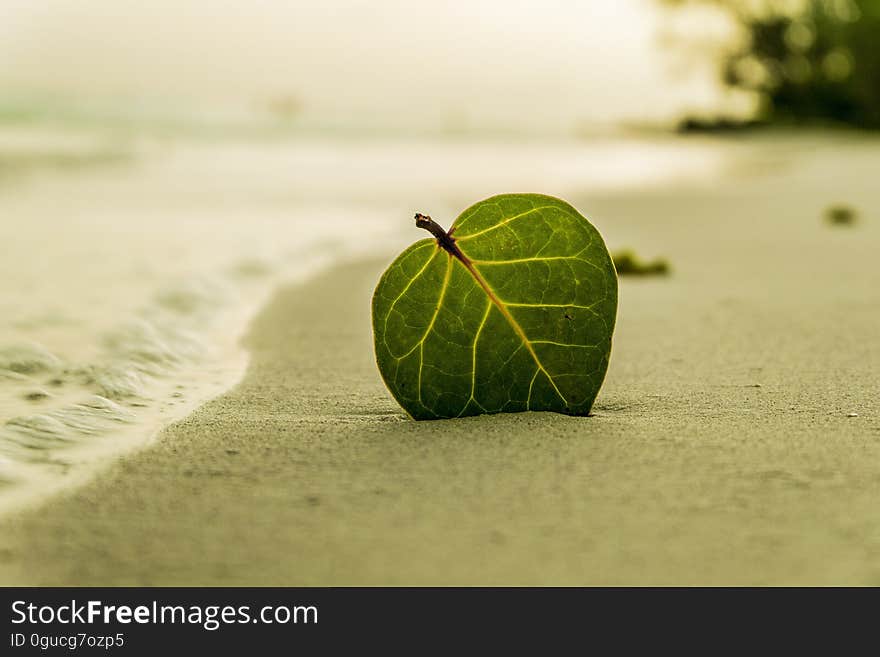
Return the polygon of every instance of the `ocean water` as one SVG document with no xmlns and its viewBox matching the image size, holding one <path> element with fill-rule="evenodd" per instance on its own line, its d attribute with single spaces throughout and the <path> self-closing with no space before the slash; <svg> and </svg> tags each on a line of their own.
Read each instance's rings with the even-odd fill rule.
<svg viewBox="0 0 880 657">
<path fill-rule="evenodd" d="M 279 285 L 302 280 L 346 258 L 391 257 L 411 241 L 425 237 L 412 225 L 413 212 L 427 212 L 445 226 L 468 204 L 498 192 L 535 191 L 566 196 L 713 178 L 724 163 L 717 149 L 697 141 L 685 146 L 667 139 L 609 137 L 587 141 L 536 141 L 409 139 L 258 138 L 212 139 L 38 126 L 0 127 L 0 514 L 34 504 L 54 492 L 80 482 L 125 453 L 148 444 L 162 428 L 235 384 L 246 369 L 247 355 L 238 344 L 250 320 Z"/>
</svg>

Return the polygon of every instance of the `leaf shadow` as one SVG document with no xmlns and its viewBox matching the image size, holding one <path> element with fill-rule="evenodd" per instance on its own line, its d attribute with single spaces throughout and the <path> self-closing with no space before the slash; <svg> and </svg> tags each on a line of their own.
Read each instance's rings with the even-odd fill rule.
<svg viewBox="0 0 880 657">
<path fill-rule="evenodd" d="M 587 416 L 574 416 L 551 412 L 538 412 L 494 413 L 455 418 L 448 418 L 432 420 L 415 420 L 395 407 L 384 406 L 353 407 L 339 419 L 343 423 L 357 425 L 366 432 L 372 434 L 388 432 L 413 438 L 432 438 L 456 435 L 472 438 L 488 435 L 506 435 L 514 439 L 518 434 L 534 436 L 538 433 L 548 432 L 577 435 L 584 435 L 591 424 L 598 424 L 600 415 L 609 414 L 619 410 L 624 410 L 626 406 L 605 405 Z"/>
</svg>

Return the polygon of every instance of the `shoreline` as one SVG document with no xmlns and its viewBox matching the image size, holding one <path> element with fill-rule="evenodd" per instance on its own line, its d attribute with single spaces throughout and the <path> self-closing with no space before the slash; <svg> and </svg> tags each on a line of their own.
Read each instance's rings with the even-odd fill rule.
<svg viewBox="0 0 880 657">
<path fill-rule="evenodd" d="M 241 280 L 229 279 L 228 285 L 239 284 L 204 325 L 188 326 L 187 348 L 195 348 L 196 354 L 173 352 L 161 339 L 141 347 L 152 357 L 151 349 L 167 349 L 164 371 L 147 374 L 135 371 L 140 381 L 136 394 L 115 395 L 103 392 L 99 387 L 66 382 L 66 396 L 21 409 L 30 412 L 16 417 L 33 435 L 0 435 L 0 440 L 10 441 L 0 453 L 0 475 L 9 475 L 0 479 L 0 521 L 9 515 L 38 508 L 58 495 L 88 483 L 92 478 L 117 462 L 150 446 L 168 426 L 187 417 L 207 402 L 234 388 L 246 374 L 250 358 L 242 343 L 252 322 L 279 289 L 304 282 L 333 266 L 358 257 L 363 246 L 339 245 L 335 248 L 326 245 L 316 253 L 284 267 L 280 264 L 243 276 Z M 86 369 L 60 362 L 56 369 L 38 374 L 60 378 L 61 373 Z M 43 431 L 43 424 L 60 421 L 60 432 L 51 424 Z M 107 418 L 108 411 L 116 414 Z"/>
<path fill-rule="evenodd" d="M 186 389 L 186 399 L 174 399 L 174 406 L 168 405 L 150 410 L 146 417 L 139 418 L 135 424 L 125 425 L 96 436 L 89 436 L 87 441 L 66 448 L 54 450 L 61 460 L 34 463 L 10 462 L 10 469 L 15 475 L 6 485 L 10 488 L 0 496 L 0 523 L 5 518 L 34 510 L 52 502 L 53 498 L 87 484 L 101 473 L 127 457 L 149 448 L 169 426 L 187 417 L 207 402 L 234 387 L 244 376 L 248 363 L 247 354 L 242 348 L 228 353 L 219 367 L 228 378 L 221 382 L 198 381 Z M 169 393 L 174 386 L 168 386 Z"/>
<path fill-rule="evenodd" d="M 791 310 L 758 297 L 732 304 L 690 275 L 660 281 L 622 281 L 622 302 L 609 375 L 590 418 L 528 413 L 418 423 L 408 420 L 384 388 L 374 364 L 369 324 L 369 298 L 384 261 L 340 265 L 302 284 L 281 289 L 253 322 L 244 343 L 251 355 L 250 367 L 239 385 L 167 428 L 151 448 L 130 456 L 83 487 L 0 523 L 0 575 L 4 584 L 107 585 L 804 584 L 878 584 L 880 572 L 870 550 L 877 549 L 876 483 L 880 478 L 880 445 L 869 381 L 836 410 L 828 411 L 836 392 L 834 371 L 826 391 L 811 389 L 812 375 L 793 383 L 767 350 L 752 358 L 737 349 L 753 330 L 749 317 L 760 317 L 769 333 L 784 336 Z M 714 311 L 713 325 L 737 324 L 707 340 L 703 326 L 691 326 L 666 309 L 696 296 L 696 307 Z M 874 313 L 868 298 L 861 313 L 853 312 L 848 340 L 871 330 Z M 848 408 L 860 408 L 859 418 L 846 418 Z M 771 341 L 761 349 L 787 349 Z"/>
<path fill-rule="evenodd" d="M 23 459 L 9 458 L 12 477 L 0 491 L 0 520 L 9 515 L 40 507 L 55 496 L 84 484 L 117 461 L 148 447 L 170 425 L 185 418 L 205 403 L 236 386 L 246 372 L 249 358 L 241 343 L 251 321 L 272 296 L 273 284 L 269 282 L 260 289 L 250 288 L 257 293 L 248 302 L 221 308 L 213 322 L 226 330 L 222 333 L 214 326 L 205 330 L 200 347 L 205 352 L 189 362 L 183 360 L 170 366 L 163 376 L 145 377 L 137 395 L 112 400 L 87 389 L 72 390 L 66 406 L 56 404 L 54 408 L 30 408 L 32 414 L 47 417 L 83 408 L 91 399 L 120 414 L 117 422 L 101 421 L 101 416 L 77 418 L 85 428 L 71 427 L 56 444 L 42 445 L 37 438 L 29 448 L 21 448 Z M 45 457 L 29 462 L 29 451 Z M 47 441 L 54 435 L 37 435 Z"/>
</svg>

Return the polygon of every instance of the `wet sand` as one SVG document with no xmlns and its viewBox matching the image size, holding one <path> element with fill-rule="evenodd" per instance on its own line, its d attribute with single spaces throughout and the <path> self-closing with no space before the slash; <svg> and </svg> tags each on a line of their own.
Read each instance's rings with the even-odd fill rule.
<svg viewBox="0 0 880 657">
<path fill-rule="evenodd" d="M 168 428 L 152 448 L 122 460 L 82 488 L 0 523 L 0 576 L 3 582 L 44 585 L 669 584 L 880 584 L 880 267 L 876 265 L 880 220 L 868 159 L 863 172 L 838 181 L 809 171 L 765 183 L 757 179 L 723 187 L 571 199 L 599 224 L 611 246 L 634 246 L 643 256 L 666 255 L 674 266 L 671 277 L 621 281 L 621 302 L 611 366 L 592 418 L 524 414 L 417 423 L 406 419 L 385 389 L 373 361 L 369 317 L 369 295 L 388 257 L 336 268 L 301 287 L 284 288 L 253 323 L 246 341 L 252 361 L 241 385 Z M 857 226 L 836 229 L 821 222 L 822 208 L 841 197 L 861 209 Z"/>
</svg>

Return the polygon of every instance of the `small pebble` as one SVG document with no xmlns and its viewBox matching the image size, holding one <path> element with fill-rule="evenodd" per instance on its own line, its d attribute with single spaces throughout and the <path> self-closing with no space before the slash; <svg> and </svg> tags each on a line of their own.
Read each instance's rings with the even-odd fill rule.
<svg viewBox="0 0 880 657">
<path fill-rule="evenodd" d="M 847 417 L 851 418 L 855 417 L 859 417 L 858 413 L 852 412 L 847 414 Z"/>
<path fill-rule="evenodd" d="M 29 401 L 40 401 L 46 399 L 50 396 L 46 391 L 37 389 L 36 390 L 32 390 L 25 393 L 24 398 Z"/>
</svg>

